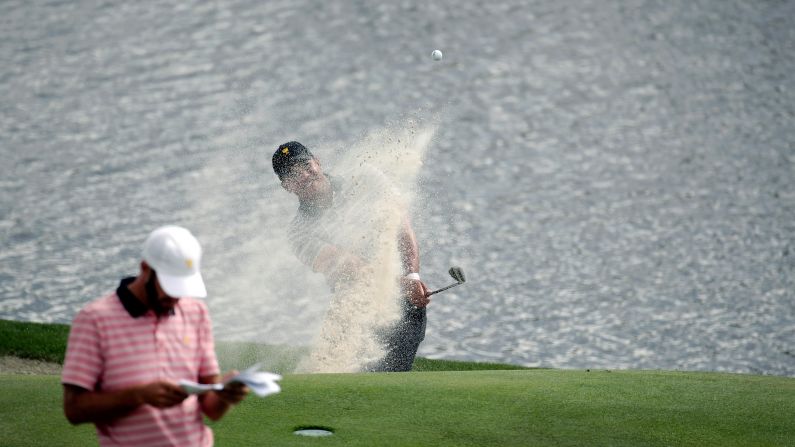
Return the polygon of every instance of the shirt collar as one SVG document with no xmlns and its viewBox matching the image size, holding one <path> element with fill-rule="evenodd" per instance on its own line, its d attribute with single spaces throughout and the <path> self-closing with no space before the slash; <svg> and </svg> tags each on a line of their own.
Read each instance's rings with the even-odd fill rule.
<svg viewBox="0 0 795 447">
<path fill-rule="evenodd" d="M 135 279 L 134 277 L 129 277 L 121 280 L 120 284 L 116 291 L 116 293 L 125 309 L 132 318 L 137 318 L 146 314 L 148 310 L 148 306 L 143 303 L 132 294 L 128 287 Z"/>
</svg>

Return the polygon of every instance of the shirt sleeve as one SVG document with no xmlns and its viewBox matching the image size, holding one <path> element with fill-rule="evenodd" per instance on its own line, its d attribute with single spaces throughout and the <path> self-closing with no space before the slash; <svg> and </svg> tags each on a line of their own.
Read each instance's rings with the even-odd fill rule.
<svg viewBox="0 0 795 447">
<path fill-rule="evenodd" d="M 88 390 L 95 390 L 100 380 L 104 362 L 101 350 L 101 336 L 94 316 L 86 310 L 81 310 L 74 319 L 70 330 L 61 380 L 63 384 L 75 385 Z"/>
<path fill-rule="evenodd" d="M 204 302 L 198 301 L 202 314 L 199 330 L 201 357 L 198 372 L 199 377 L 216 375 L 220 373 L 214 346 L 214 341 L 212 328 L 212 324 L 208 310 Z"/>
</svg>

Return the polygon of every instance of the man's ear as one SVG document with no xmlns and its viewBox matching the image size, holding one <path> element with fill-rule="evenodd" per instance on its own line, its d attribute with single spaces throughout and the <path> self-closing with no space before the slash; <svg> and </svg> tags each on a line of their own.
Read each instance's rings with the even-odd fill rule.
<svg viewBox="0 0 795 447">
<path fill-rule="evenodd" d="M 141 261 L 140 265 L 141 273 L 142 275 L 146 275 L 151 271 L 151 267 L 145 262 L 147 261 Z"/>
</svg>

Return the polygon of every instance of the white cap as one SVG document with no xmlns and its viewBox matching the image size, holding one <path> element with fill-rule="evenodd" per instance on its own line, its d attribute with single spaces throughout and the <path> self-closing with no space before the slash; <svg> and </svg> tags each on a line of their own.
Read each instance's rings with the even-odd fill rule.
<svg viewBox="0 0 795 447">
<path fill-rule="evenodd" d="M 143 260 L 156 272 L 158 281 L 162 289 L 170 296 L 175 298 L 184 297 L 204 298 L 207 294 L 205 286 L 200 273 L 200 265 L 202 250 L 198 241 L 187 229 L 176 226 L 163 226 L 151 232 L 144 244 L 143 251 Z"/>
</svg>

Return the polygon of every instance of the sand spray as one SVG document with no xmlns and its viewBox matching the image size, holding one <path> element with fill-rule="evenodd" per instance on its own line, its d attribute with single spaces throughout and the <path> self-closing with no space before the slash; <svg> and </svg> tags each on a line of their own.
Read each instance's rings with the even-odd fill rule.
<svg viewBox="0 0 795 447">
<path fill-rule="evenodd" d="M 340 179 L 339 205 L 322 223 L 337 243 L 364 261 L 358 275 L 346 278 L 331 289 L 326 278 L 300 263 L 289 246 L 286 235 L 297 206 L 297 198 L 282 189 L 270 166 L 270 156 L 281 141 L 273 141 L 268 150 L 257 148 L 256 159 L 266 159 L 267 163 L 238 161 L 231 157 L 209 163 L 201 178 L 205 180 L 195 193 L 203 215 L 196 232 L 205 247 L 204 272 L 210 293 L 209 302 L 221 358 L 242 356 L 231 363 L 243 365 L 256 361 L 273 370 L 287 371 L 283 365 L 291 363 L 298 372 L 356 372 L 381 359 L 386 353 L 376 334 L 398 321 L 400 314 L 399 278 L 402 272 L 398 250 L 397 234 L 417 195 L 417 178 L 425 155 L 437 127 L 411 119 L 370 132 L 351 145 L 307 145 L 320 160 L 325 172 Z M 303 349 L 281 349 L 265 352 L 225 344 L 227 340 L 296 347 L 300 345 Z M 300 359 L 266 358 L 271 354 L 277 356 L 289 352 Z"/>
<path fill-rule="evenodd" d="M 402 273 L 397 236 L 402 225 L 408 217 L 416 186 L 416 177 L 422 164 L 422 156 L 433 135 L 433 129 L 417 130 L 410 125 L 398 132 L 384 130 L 372 132 L 360 142 L 344 151 L 329 171 L 340 179 L 342 188 L 335 200 L 334 210 L 323 223 L 332 237 L 332 243 L 353 253 L 364 265 L 355 275 L 351 275 L 336 283 L 328 310 L 310 349 L 310 355 L 299 364 L 298 372 L 353 372 L 360 371 L 382 359 L 385 354 L 384 347 L 377 334 L 397 323 L 401 315 L 401 299 L 398 281 Z"/>
</svg>

